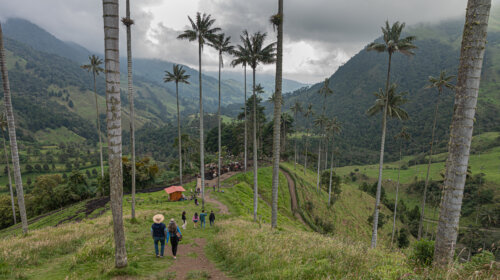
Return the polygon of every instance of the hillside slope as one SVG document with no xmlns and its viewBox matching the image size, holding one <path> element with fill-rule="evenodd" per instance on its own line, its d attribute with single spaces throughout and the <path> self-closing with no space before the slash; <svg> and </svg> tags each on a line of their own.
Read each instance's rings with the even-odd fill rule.
<svg viewBox="0 0 500 280">
<path fill-rule="evenodd" d="M 407 126 L 413 140 L 407 152 L 411 154 L 420 153 L 430 140 L 434 106 L 437 99 L 436 90 L 425 89 L 429 76 L 438 76 L 441 70 L 445 70 L 450 74 L 456 74 L 459 60 L 459 50 L 463 26 L 463 18 L 430 25 L 422 25 L 406 28 L 406 35 L 413 35 L 417 36 L 415 56 L 409 57 L 397 53 L 393 57 L 391 75 L 391 82 L 399 84 L 398 91 L 408 91 L 409 102 L 404 106 L 411 118 L 402 124 L 392 120 L 388 121 L 388 129 L 386 149 L 389 158 L 395 159 L 398 150 L 393 137 L 400 129 L 402 125 Z M 387 54 L 381 54 L 363 49 L 337 70 L 330 78 L 330 86 L 335 93 L 326 100 L 328 118 L 336 116 L 342 122 L 343 130 L 337 142 L 341 149 L 340 158 L 340 165 L 351 165 L 377 162 L 380 143 L 381 127 L 380 115 L 370 118 L 365 113 L 375 100 L 373 93 L 384 87 L 387 68 Z M 498 83 L 500 79 L 499 63 L 500 59 L 500 33 L 493 23 L 488 33 L 488 41 L 484 64 L 474 132 L 496 131 L 500 130 L 500 115 L 495 113 L 500 110 L 500 97 Z M 447 90 L 440 99 L 440 109 L 436 131 L 437 147 L 438 151 L 445 151 L 453 106 L 454 93 Z M 312 103 L 316 112 L 320 112 L 324 100 L 317 92 L 323 83 L 318 83 L 306 90 L 302 90 L 286 95 L 284 109 L 288 110 L 297 100 L 305 104 Z M 492 22 L 500 16 L 500 8 L 491 12 Z M 298 121 L 299 127 L 304 127 L 304 118 L 300 117 Z"/>
</svg>

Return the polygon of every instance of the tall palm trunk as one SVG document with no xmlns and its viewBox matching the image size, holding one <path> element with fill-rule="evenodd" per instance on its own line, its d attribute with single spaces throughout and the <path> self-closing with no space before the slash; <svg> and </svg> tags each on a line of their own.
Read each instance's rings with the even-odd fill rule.
<svg viewBox="0 0 500 280">
<path fill-rule="evenodd" d="M 255 75 L 256 69 L 252 67 L 253 73 L 253 109 L 253 160 L 254 182 L 254 221 L 257 221 L 258 198 L 258 169 L 257 144 L 257 123 L 256 118 L 257 120 L 256 109 L 256 102 L 255 79 Z"/>
<path fill-rule="evenodd" d="M 104 35 L 105 37 L 105 65 L 106 87 L 107 123 L 110 184 L 110 199 L 113 221 L 113 227 L 115 246 L 115 267 L 120 268 L 127 266 L 127 255 L 125 245 L 125 236 L 123 222 L 123 182 L 122 159 L 122 143 L 121 110 L 120 87 L 119 50 L 119 0 L 103 0 Z"/>
<path fill-rule="evenodd" d="M 132 23 L 130 19 L 130 4 L 128 0 L 126 2 L 126 17 L 129 21 L 126 23 L 127 35 L 127 62 L 128 84 L 128 94 L 130 109 L 130 119 L 131 155 L 131 177 L 132 191 L 131 214 L 131 218 L 134 219 L 135 217 L 135 203 L 136 181 L 136 173 L 135 136 L 135 122 L 134 99 L 133 92 L 132 69 L 132 62 L 131 39 L 131 25 Z"/>
<path fill-rule="evenodd" d="M 247 172 L 247 153 L 248 155 L 247 148 L 248 137 L 247 132 L 248 128 L 247 117 L 247 111 L 246 107 L 247 97 L 247 79 L 246 81 L 247 76 L 246 71 L 247 67 L 245 62 L 244 67 L 244 102 L 245 106 L 244 115 L 244 161 L 244 171 Z"/>
<path fill-rule="evenodd" d="M 218 99 L 218 166 L 217 187 L 220 192 L 220 185 L 221 165 L 221 74 L 222 58 L 222 54 L 219 54 L 219 79 L 218 88 L 219 92 Z"/>
<path fill-rule="evenodd" d="M 391 248 L 392 248 L 395 232 L 395 228 L 397 213 L 398 197 L 400 181 L 400 175 L 402 156 L 402 143 L 400 143 L 399 161 L 398 164 L 398 173 L 396 191 L 395 202 L 394 209 L 393 222 L 391 240 Z"/>
<path fill-rule="evenodd" d="M 386 86 L 386 98 L 383 113 L 382 133 L 381 142 L 380 155 L 379 166 L 379 170 L 376 195 L 375 207 L 374 212 L 373 225 L 371 245 L 372 248 L 375 248 L 377 244 L 377 239 L 378 221 L 380 202 L 381 191 L 382 183 L 382 178 L 384 155 L 386 128 L 387 119 L 388 99 L 389 101 L 388 95 L 390 75 L 391 63 L 392 54 L 389 51 L 389 58 L 387 75 Z"/>
<path fill-rule="evenodd" d="M 334 150 L 332 146 L 331 157 L 330 168 L 329 185 L 329 192 L 328 205 L 331 205 L 331 195 L 332 183 L 333 167 L 334 157 L 333 159 L 334 154 Z M 332 138 L 332 143 L 333 141 L 333 136 Z"/>
<path fill-rule="evenodd" d="M 204 210 L 205 202 L 204 196 L 205 190 L 205 184 L 204 161 L 204 139 L 203 114 L 202 91 L 202 60 L 201 56 L 202 52 L 202 43 L 200 38 L 199 40 L 199 51 L 198 49 L 199 55 L 199 96 L 200 118 L 200 172 L 201 181 L 202 197 L 202 210 Z"/>
<path fill-rule="evenodd" d="M 101 169 L 101 179 L 105 178 L 104 177 L 103 155 L 102 148 L 102 140 L 100 124 L 99 113 L 98 100 L 97 96 L 96 81 L 96 72 L 94 71 L 93 70 L 94 87 L 94 91 L 96 110 L 96 123 L 98 132 L 99 142 L 100 161 Z"/>
<path fill-rule="evenodd" d="M 423 221 L 425 212 L 426 198 L 429 181 L 429 177 L 431 164 L 432 162 L 433 148 L 435 132 L 437 117 L 439 102 L 439 98 L 436 103 L 434 117 L 432 132 L 430 147 L 429 154 L 429 159 L 427 169 L 426 179 L 425 182 L 423 195 L 421 205 L 421 214 L 419 222 L 418 233 L 418 240 L 420 240 L 422 236 Z M 439 97 L 441 93 L 441 87 L 439 90 Z"/>
<path fill-rule="evenodd" d="M 325 143 L 325 155 L 324 170 L 328 169 L 327 168 L 328 158 L 328 150 L 329 146 L 328 141 L 329 143 L 329 137 L 326 137 L 325 140 L 326 140 Z"/>
<path fill-rule="evenodd" d="M 273 136 L 273 167 L 272 190 L 272 208 L 271 227 L 276 229 L 277 225 L 278 203 L 279 170 L 280 154 L 280 130 L 282 87 L 282 74 L 283 52 L 283 0 L 278 0 L 278 16 L 280 19 L 277 27 L 278 31 L 277 38 L 277 57 L 276 66 L 275 89 Z M 284 145 L 286 145 L 286 126 L 284 132 Z M 284 117 L 284 125 L 286 125 L 286 120 Z"/>
<path fill-rule="evenodd" d="M 307 164 L 308 147 L 308 139 L 309 133 L 308 122 L 308 118 L 306 118 L 306 126 L 307 126 L 306 130 L 306 134 L 305 149 L 304 167 L 304 175 L 306 174 Z"/>
<path fill-rule="evenodd" d="M 452 260 L 458 232 L 460 213 L 466 176 L 476 108 L 483 59 L 485 50 L 488 22 L 491 5 L 491 0 L 468 0 L 466 17 L 461 48 L 461 55 L 455 99 L 455 108 L 451 125 L 449 151 L 446 167 L 444 186 L 444 193 L 442 199 L 435 244 L 434 261 L 436 265 L 446 265 Z"/>
<path fill-rule="evenodd" d="M 319 139 L 318 151 L 318 155 L 317 172 L 317 191 L 319 194 L 320 190 L 319 186 L 320 184 L 320 172 L 321 154 L 321 144 L 322 146 L 321 135 Z M 320 129 L 321 131 L 321 128 Z"/>
<path fill-rule="evenodd" d="M 297 158 L 297 139 L 295 136 L 294 141 L 294 170 L 296 170 Z M 295 112 L 295 122 L 297 119 L 297 112 Z"/>
<path fill-rule="evenodd" d="M 178 85 L 178 81 L 176 81 L 176 94 L 177 112 L 177 116 L 178 136 L 178 144 L 179 164 L 179 171 L 180 185 L 184 184 L 183 183 L 182 177 L 183 173 L 182 152 L 182 142 L 181 135 L 180 116 L 179 102 Z"/>
<path fill-rule="evenodd" d="M 23 185 L 21 175 L 19 158 L 16 135 L 14 115 L 11 99 L 10 85 L 9 83 L 5 51 L 3 41 L 3 34 L 1 24 L 0 25 L 0 65 L 4 94 L 4 106 L 5 106 L 9 135 L 14 173 L 18 203 L 19 210 L 21 218 L 23 233 L 28 234 L 28 225 L 24 198 Z"/>
<path fill-rule="evenodd" d="M 3 128 L 1 128 L 2 134 L 3 144 L 5 159 L 7 169 L 8 177 L 8 182 L 11 199 L 11 208 L 12 206 L 14 224 L 17 224 L 17 220 L 15 206 L 14 195 L 12 187 L 12 180 L 11 175 L 10 166 L 6 144 Z"/>
</svg>

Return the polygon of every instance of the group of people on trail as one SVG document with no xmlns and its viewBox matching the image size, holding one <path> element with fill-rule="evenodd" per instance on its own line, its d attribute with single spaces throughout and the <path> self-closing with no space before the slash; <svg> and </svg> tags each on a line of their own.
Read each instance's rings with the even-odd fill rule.
<svg viewBox="0 0 500 280">
<path fill-rule="evenodd" d="M 197 226 L 198 220 L 200 223 L 200 228 L 205 228 L 206 223 L 206 219 L 207 213 L 205 213 L 205 210 L 201 210 L 203 211 L 198 215 L 198 214 L 199 213 L 195 212 L 192 219 L 194 226 L 195 229 Z M 210 226 L 213 226 L 215 222 L 215 215 L 213 211 L 210 212 L 209 218 Z M 183 225 L 183 229 L 185 229 L 187 224 L 186 219 L 186 214 L 185 210 L 182 214 Z"/>
<path fill-rule="evenodd" d="M 154 242 L 156 257 L 164 257 L 164 252 L 165 244 L 169 244 L 168 243 L 170 239 L 173 257 L 176 260 L 177 249 L 179 241 L 182 239 L 182 233 L 172 217 L 167 227 L 163 222 L 165 216 L 158 214 L 153 217 L 154 222 L 151 228 L 151 232 Z M 159 242 L 161 246 L 161 251 L 159 248 Z"/>
<path fill-rule="evenodd" d="M 168 226 L 163 223 L 165 217 L 161 214 L 156 214 L 153 218 L 154 222 L 151 227 L 151 233 L 154 243 L 155 250 L 156 256 L 160 258 L 164 257 L 164 251 L 165 245 L 170 241 L 171 245 L 172 253 L 174 259 L 176 259 L 178 243 L 182 238 L 182 234 L 178 226 L 173 218 L 169 222 Z M 207 214 L 203 209 L 199 216 L 196 211 L 192 219 L 194 225 L 195 229 L 199 220 L 200 222 L 200 227 L 204 229 Z M 181 217 L 183 221 L 182 229 L 185 229 L 187 224 L 186 213 L 184 210 Z M 212 210 L 209 216 L 210 226 L 213 226 L 215 222 L 215 215 Z"/>
</svg>

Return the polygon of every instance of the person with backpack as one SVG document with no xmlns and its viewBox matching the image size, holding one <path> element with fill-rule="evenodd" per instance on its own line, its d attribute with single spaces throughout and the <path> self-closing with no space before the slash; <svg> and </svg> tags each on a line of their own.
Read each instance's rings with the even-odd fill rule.
<svg viewBox="0 0 500 280">
<path fill-rule="evenodd" d="M 167 239 L 167 245 L 169 240 L 171 241 L 171 245 L 172 249 L 173 259 L 176 259 L 177 249 L 179 241 L 181 241 L 182 237 L 182 233 L 172 217 L 168 226 Z"/>
<path fill-rule="evenodd" d="M 153 218 L 154 223 L 152 224 L 151 229 L 152 239 L 153 237 L 154 242 L 156 257 L 163 257 L 164 253 L 165 241 L 165 239 L 167 235 L 167 230 L 166 226 L 163 222 L 164 218 L 164 216 L 160 214 L 156 214 Z M 158 242 L 159 243 L 161 244 L 161 254 L 159 254 Z"/>
<path fill-rule="evenodd" d="M 209 216 L 210 227 L 211 226 L 213 226 L 215 221 L 215 215 L 213 211 L 214 210 L 212 210 Z"/>
<path fill-rule="evenodd" d="M 182 227 L 184 229 L 186 229 L 186 224 L 187 226 L 186 219 L 186 212 L 184 211 L 183 210 L 182 215 L 183 224 Z"/>
<path fill-rule="evenodd" d="M 195 213 L 192 220 L 194 224 L 194 228 L 196 228 L 198 220 L 199 220 L 198 214 L 196 211 Z"/>
<path fill-rule="evenodd" d="M 206 223 L 205 219 L 207 215 L 203 209 L 201 214 L 200 212 L 200 228 L 205 228 Z"/>
</svg>

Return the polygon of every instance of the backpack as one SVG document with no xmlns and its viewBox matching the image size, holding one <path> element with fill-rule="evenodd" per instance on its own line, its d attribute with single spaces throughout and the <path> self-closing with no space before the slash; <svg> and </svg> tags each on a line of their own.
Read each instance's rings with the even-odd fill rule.
<svg viewBox="0 0 500 280">
<path fill-rule="evenodd" d="M 156 237 L 165 237 L 165 233 L 164 232 L 166 227 L 165 224 L 161 223 L 160 224 L 154 223 L 152 226 L 153 232 L 153 236 Z"/>
</svg>

